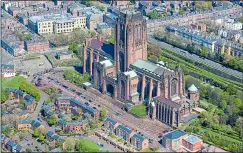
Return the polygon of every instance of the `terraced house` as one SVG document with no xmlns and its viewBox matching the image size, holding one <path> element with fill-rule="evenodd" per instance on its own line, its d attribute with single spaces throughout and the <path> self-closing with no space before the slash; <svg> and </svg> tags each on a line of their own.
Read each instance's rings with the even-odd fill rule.
<svg viewBox="0 0 243 153">
<path fill-rule="evenodd" d="M 148 138 L 144 136 L 144 135 L 140 133 L 136 133 L 134 132 L 129 128 L 119 123 L 113 119 L 108 117 L 108 118 L 105 119 L 103 126 L 103 128 L 109 132 L 109 133 L 113 133 L 118 137 L 122 138 L 125 141 L 129 143 L 138 150 L 141 151 L 147 150 L 149 147 L 149 143 Z M 112 143 L 114 143 L 113 141 Z"/>
</svg>

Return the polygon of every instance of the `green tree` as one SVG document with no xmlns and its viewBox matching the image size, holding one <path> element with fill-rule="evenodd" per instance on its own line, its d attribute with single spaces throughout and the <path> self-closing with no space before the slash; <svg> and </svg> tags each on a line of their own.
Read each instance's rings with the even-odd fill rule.
<svg viewBox="0 0 243 153">
<path fill-rule="evenodd" d="M 208 57 L 209 52 L 207 47 L 201 47 L 200 51 L 200 55 L 204 57 Z"/>
<path fill-rule="evenodd" d="M 8 127 L 2 130 L 3 135 L 4 134 L 9 137 L 11 133 L 11 128 Z"/>
<path fill-rule="evenodd" d="M 38 128 L 37 128 L 35 129 L 34 130 L 33 136 L 35 137 L 38 137 L 40 135 L 39 132 Z"/>
<path fill-rule="evenodd" d="M 70 115 L 66 115 L 66 113 L 63 118 L 64 120 L 64 121 L 68 122 L 72 121 L 72 119 Z"/>
<path fill-rule="evenodd" d="M 148 19 L 157 19 L 162 17 L 162 15 L 155 10 L 151 11 L 146 15 L 150 18 Z"/>
<path fill-rule="evenodd" d="M 49 125 L 55 125 L 57 122 L 56 117 L 52 116 L 50 117 L 49 117 L 47 121 Z"/>
<path fill-rule="evenodd" d="M 91 129 L 93 129 L 97 127 L 97 121 L 91 118 L 88 118 L 88 123 Z"/>
<path fill-rule="evenodd" d="M 73 53 L 77 54 L 78 48 L 78 44 L 77 43 L 73 41 L 71 44 L 71 46 L 70 44 L 68 49 L 72 50 L 73 52 Z"/>
<path fill-rule="evenodd" d="M 39 136 L 39 141 L 43 141 L 44 139 L 44 137 L 41 133 Z"/>
<path fill-rule="evenodd" d="M 100 113 L 100 120 L 102 121 L 106 118 L 107 114 L 107 110 L 103 105 Z"/>
<path fill-rule="evenodd" d="M 1 93 L 1 103 L 3 103 L 8 100 L 9 94 L 10 93 L 5 90 L 2 90 Z"/>
<path fill-rule="evenodd" d="M 49 147 L 46 145 L 45 144 L 44 151 L 45 152 L 49 152 Z"/>
</svg>

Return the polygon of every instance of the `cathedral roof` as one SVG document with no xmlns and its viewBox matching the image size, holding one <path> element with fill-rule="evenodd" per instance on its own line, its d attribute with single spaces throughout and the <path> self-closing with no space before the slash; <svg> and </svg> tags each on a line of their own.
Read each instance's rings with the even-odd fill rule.
<svg viewBox="0 0 243 153">
<path fill-rule="evenodd" d="M 142 69 L 149 72 L 154 73 L 157 75 L 161 75 L 159 76 L 163 75 L 164 71 L 173 72 L 173 71 L 165 67 L 157 65 L 149 61 L 141 59 L 137 59 L 132 65 L 140 69 Z"/>
<path fill-rule="evenodd" d="M 170 106 L 174 108 L 180 108 L 181 107 L 180 104 L 179 104 L 175 102 L 165 98 L 166 97 L 160 96 L 156 96 L 158 97 L 154 97 L 154 99 L 161 103 L 163 103 Z"/>
<path fill-rule="evenodd" d="M 90 46 L 95 49 L 101 50 L 110 55 L 111 55 L 112 58 L 114 58 L 114 46 L 110 44 L 103 42 L 97 39 L 92 39 L 91 42 Z"/>
<path fill-rule="evenodd" d="M 109 60 L 105 60 L 100 62 L 103 66 L 104 65 L 105 68 L 113 65 L 111 61 Z"/>
<path fill-rule="evenodd" d="M 197 92 L 198 90 L 193 83 L 188 89 L 190 92 Z"/>
</svg>

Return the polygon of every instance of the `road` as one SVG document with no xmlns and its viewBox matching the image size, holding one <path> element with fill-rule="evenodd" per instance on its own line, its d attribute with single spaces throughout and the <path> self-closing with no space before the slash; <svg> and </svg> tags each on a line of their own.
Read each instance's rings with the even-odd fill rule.
<svg viewBox="0 0 243 153">
<path fill-rule="evenodd" d="M 150 138 L 155 140 L 152 144 L 156 146 L 162 146 L 158 143 L 159 139 L 158 137 L 160 133 L 162 133 L 163 129 L 171 129 L 168 126 L 158 121 L 156 121 L 146 118 L 137 118 L 130 114 L 122 110 L 118 107 L 116 105 L 112 104 L 113 99 L 107 95 L 103 95 L 96 90 L 94 88 L 92 93 L 76 86 L 62 79 L 55 75 L 51 74 L 45 74 L 44 78 L 43 76 L 43 81 L 48 82 L 50 86 L 51 85 L 57 88 L 61 88 L 64 92 L 68 93 L 70 97 L 76 97 L 77 100 L 84 101 L 90 100 L 98 105 L 104 105 L 108 110 L 108 116 L 113 118 L 119 122 L 131 128 L 132 129 L 142 133 Z M 76 93 L 70 91 L 56 84 L 55 81 L 51 81 L 47 79 L 47 76 L 49 76 L 56 79 L 69 87 L 73 88 L 74 89 L 79 92 L 81 92 L 86 99 L 84 99 L 76 95 Z M 166 149 L 162 148 L 162 150 L 167 151 Z M 119 114 L 118 116 L 116 115 Z"/>
<path fill-rule="evenodd" d="M 162 47 L 167 49 L 186 58 L 191 60 L 192 59 L 198 62 L 202 63 L 218 70 L 225 73 L 241 79 L 243 80 L 243 73 L 229 68 L 225 67 L 222 65 L 218 63 L 212 61 L 205 58 L 204 59 L 199 56 L 194 54 L 190 54 L 190 53 L 184 50 L 174 47 L 171 45 L 158 40 L 157 40 L 150 35 L 148 35 L 148 41 L 153 42 L 159 43 Z"/>
</svg>

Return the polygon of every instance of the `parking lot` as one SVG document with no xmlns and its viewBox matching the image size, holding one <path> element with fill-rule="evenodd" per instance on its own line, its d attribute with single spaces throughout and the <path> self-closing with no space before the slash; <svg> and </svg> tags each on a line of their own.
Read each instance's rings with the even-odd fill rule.
<svg viewBox="0 0 243 153">
<path fill-rule="evenodd" d="M 44 143 L 37 142 L 37 140 L 33 139 L 31 134 L 29 133 L 28 132 L 24 138 L 24 141 L 19 142 L 19 144 L 23 146 L 25 148 L 29 148 L 33 151 L 35 151 L 39 152 L 44 151 L 45 146 L 48 146 Z"/>
</svg>

